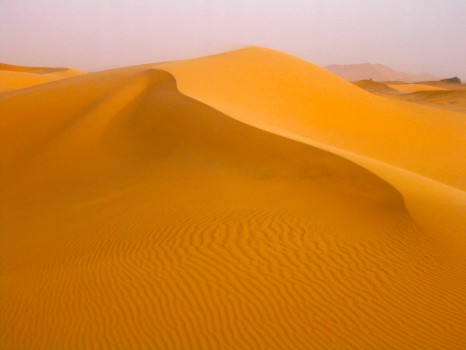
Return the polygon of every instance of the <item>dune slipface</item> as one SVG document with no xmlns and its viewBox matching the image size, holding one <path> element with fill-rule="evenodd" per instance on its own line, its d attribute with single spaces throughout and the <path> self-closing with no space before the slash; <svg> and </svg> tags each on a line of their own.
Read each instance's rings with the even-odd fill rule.
<svg viewBox="0 0 466 350">
<path fill-rule="evenodd" d="M 464 217 L 464 115 L 375 96 L 316 67 L 292 57 L 264 49 L 252 48 L 196 60 L 133 67 L 83 75 L 0 97 L 1 182 L 2 194 L 0 345 L 1 349 L 211 349 L 379 349 L 462 349 L 466 339 L 466 297 Z"/>
</svg>

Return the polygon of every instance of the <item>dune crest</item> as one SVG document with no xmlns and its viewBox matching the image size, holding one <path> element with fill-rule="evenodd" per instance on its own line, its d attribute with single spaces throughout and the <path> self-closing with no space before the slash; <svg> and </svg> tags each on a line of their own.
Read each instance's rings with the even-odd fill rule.
<svg viewBox="0 0 466 350">
<path fill-rule="evenodd" d="M 253 47 L 221 55 L 160 65 L 159 68 L 171 72 L 177 80 L 181 91 L 197 99 L 217 108 L 238 119 L 242 118 L 249 123 L 255 123 L 260 127 L 265 125 L 307 137 L 317 141 L 358 153 L 414 172 L 462 189 L 466 188 L 464 177 L 459 176 L 457 166 L 462 163 L 465 140 L 461 133 L 452 130 L 465 130 L 466 121 L 462 116 L 446 112 L 440 115 L 437 110 L 381 99 L 360 90 L 320 68 L 300 59 L 271 50 Z M 416 150 L 417 157 L 412 157 L 409 150 Z M 384 134 L 375 134 L 375 130 L 384 130 Z M 410 138 L 403 137 L 411 131 Z M 218 79 L 221 73 L 225 79 Z M 444 145 L 439 150 L 438 144 Z"/>
<path fill-rule="evenodd" d="M 160 68 L 171 72 L 176 78 L 181 91 L 243 122 L 334 152 L 354 161 L 386 179 L 402 192 L 415 213 L 419 205 L 423 207 L 424 199 L 419 202 L 418 195 L 411 195 L 413 182 L 422 181 L 426 187 L 453 187 L 454 198 L 428 202 L 435 203 L 429 211 L 433 216 L 428 226 L 433 226 L 433 232 L 441 229 L 461 233 L 466 223 L 463 213 L 465 196 L 466 181 L 462 174 L 466 169 L 463 161 L 466 142 L 462 134 L 466 127 L 466 121 L 461 114 L 434 109 L 384 98 L 366 92 L 320 68 L 298 58 L 257 46 L 215 56 L 160 65 Z M 450 221 L 435 214 L 442 212 L 444 207 L 455 213 Z M 432 193 L 444 192 L 440 189 L 428 191 Z"/>
<path fill-rule="evenodd" d="M 461 212 L 465 204 L 458 160 L 463 156 L 461 133 L 463 123 L 456 114 L 375 96 L 317 67 L 288 55 L 260 48 L 251 48 L 199 59 L 133 67 L 84 75 L 0 96 L 1 198 L 2 223 L 0 272 L 3 294 L 0 304 L 1 349 L 59 348 L 184 349 L 188 348 L 287 349 L 462 348 L 466 332 L 465 238 L 461 234 Z M 446 148 L 438 150 L 423 138 L 427 135 Z M 430 225 L 441 216 L 444 229 Z M 436 214 L 431 211 L 438 203 L 443 205 Z"/>
</svg>

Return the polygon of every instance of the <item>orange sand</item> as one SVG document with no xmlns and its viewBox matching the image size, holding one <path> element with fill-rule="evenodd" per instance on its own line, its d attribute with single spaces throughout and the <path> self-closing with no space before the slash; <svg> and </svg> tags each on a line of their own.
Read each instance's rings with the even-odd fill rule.
<svg viewBox="0 0 466 350">
<path fill-rule="evenodd" d="M 65 68 L 53 68 L 35 67 L 13 66 L 15 65 L 0 64 L 0 93 L 11 91 L 27 87 L 45 83 L 53 81 L 67 78 L 82 74 L 81 72 L 73 69 Z"/>
<path fill-rule="evenodd" d="M 418 83 L 419 84 L 399 83 L 388 83 L 390 84 L 386 84 L 391 88 L 394 89 L 400 92 L 409 92 L 428 91 L 437 91 L 448 90 L 445 88 L 431 85 Z"/>
<path fill-rule="evenodd" d="M 1 251 L 0 348 L 5 349 L 463 349 L 466 338 L 466 236 L 465 122 L 464 115 L 373 95 L 311 64 L 285 54 L 255 47 L 199 59 L 126 68 L 84 75 L 0 96 L 1 202 L 2 222 Z"/>
</svg>

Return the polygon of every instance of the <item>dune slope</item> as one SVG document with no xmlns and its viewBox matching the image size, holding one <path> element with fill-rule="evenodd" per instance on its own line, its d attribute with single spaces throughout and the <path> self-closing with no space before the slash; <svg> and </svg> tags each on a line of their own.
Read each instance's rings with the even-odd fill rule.
<svg viewBox="0 0 466 350">
<path fill-rule="evenodd" d="M 400 92 L 408 93 L 412 92 L 429 91 L 444 91 L 448 89 L 442 87 L 419 83 L 411 84 L 398 82 L 400 83 L 388 83 L 387 85 L 391 88 Z"/>
<path fill-rule="evenodd" d="M 382 82 L 378 82 L 370 80 L 362 80 L 354 82 L 355 85 L 368 91 L 373 93 L 386 94 L 391 94 L 399 92 L 393 88 L 392 88 L 388 86 L 389 85 Z"/>
<path fill-rule="evenodd" d="M 358 111 L 367 100 L 374 112 L 392 108 L 398 124 L 412 106 L 396 101 L 387 107 L 379 99 L 316 68 L 281 54 L 255 48 L 197 60 L 128 68 L 89 74 L 0 97 L 1 201 L 2 220 L 0 330 L 1 349 L 99 348 L 124 349 L 220 348 L 243 349 L 329 349 L 420 348 L 461 349 L 466 336 L 465 245 L 458 232 L 460 218 L 452 211 L 450 232 L 428 230 L 422 215 L 414 216 L 401 183 L 418 180 L 420 188 L 434 189 L 417 198 L 420 208 L 430 208 L 429 199 L 440 197 L 464 205 L 459 178 L 450 163 L 460 158 L 459 139 L 441 140 L 448 149 L 433 154 L 445 167 L 444 175 L 430 169 L 426 158 L 430 147 L 412 135 L 421 159 L 409 164 L 402 155 L 390 157 L 386 148 L 396 147 L 391 129 L 370 151 L 371 134 L 379 130 L 367 114 L 335 113 L 334 103 L 347 109 L 353 97 Z M 421 108 L 443 137 L 448 126 L 458 126 L 457 114 L 446 115 L 444 130 L 437 125 L 435 112 Z M 339 127 L 348 129 L 348 137 L 338 144 L 342 131 L 334 127 L 333 134 L 323 127 L 328 116 L 333 114 Z M 427 129 L 418 114 L 409 123 Z M 411 165 L 409 171 L 398 169 L 405 164 Z M 259 62 L 265 69 L 253 70 Z"/>
<path fill-rule="evenodd" d="M 466 181 L 456 167 L 463 162 L 465 141 L 462 131 L 466 126 L 466 121 L 462 115 L 447 112 L 440 114 L 434 109 L 382 99 L 359 89 L 320 68 L 297 58 L 267 49 L 249 48 L 221 55 L 174 63 L 162 64 L 160 68 L 171 72 L 176 78 L 181 91 L 234 117 L 256 125 L 295 133 L 323 143 L 329 144 L 391 164 L 466 190 Z M 411 151 L 415 149 L 418 156 L 413 157 Z"/>
<path fill-rule="evenodd" d="M 398 90 L 391 88 L 386 84 L 378 82 L 368 81 L 359 81 L 354 84 L 370 92 L 392 98 L 414 103 L 422 104 L 443 109 L 457 112 L 466 113 L 466 86 L 463 84 L 459 84 L 440 82 L 425 82 L 421 84 L 393 84 L 390 86 L 398 87 Z"/>
<path fill-rule="evenodd" d="M 425 228 L 434 232 L 443 231 L 453 232 L 462 236 L 466 225 L 465 207 L 466 169 L 465 158 L 466 140 L 464 136 L 466 121 L 462 114 L 445 111 L 414 104 L 391 100 L 366 92 L 318 67 L 302 60 L 276 51 L 253 47 L 221 55 L 159 66 L 175 75 L 182 92 L 216 108 L 230 116 L 249 124 L 335 152 L 362 165 L 388 181 L 403 193 L 412 214 L 418 216 Z"/>
<path fill-rule="evenodd" d="M 27 87 L 67 78 L 82 74 L 80 71 L 68 68 L 36 67 L 30 67 L 10 65 L 0 63 L 0 93 L 8 92 Z"/>
<path fill-rule="evenodd" d="M 424 104 L 449 110 L 459 112 L 466 113 L 466 90 L 447 90 L 445 91 L 423 91 L 415 92 L 408 94 L 398 95 L 397 98 L 406 101 L 417 103 Z"/>
</svg>

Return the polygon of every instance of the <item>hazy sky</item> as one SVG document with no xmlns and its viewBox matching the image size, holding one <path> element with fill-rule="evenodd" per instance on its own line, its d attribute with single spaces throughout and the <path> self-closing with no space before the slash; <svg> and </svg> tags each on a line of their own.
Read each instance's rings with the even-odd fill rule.
<svg viewBox="0 0 466 350">
<path fill-rule="evenodd" d="M 0 0 L 0 61 L 21 65 L 69 66 L 88 71 L 114 67 L 194 57 L 252 45 L 264 46 L 291 53 L 320 65 L 370 62 L 384 64 L 396 69 L 414 73 L 426 72 L 447 77 L 457 75 L 466 80 L 466 0 L 247 0 Z"/>
</svg>

